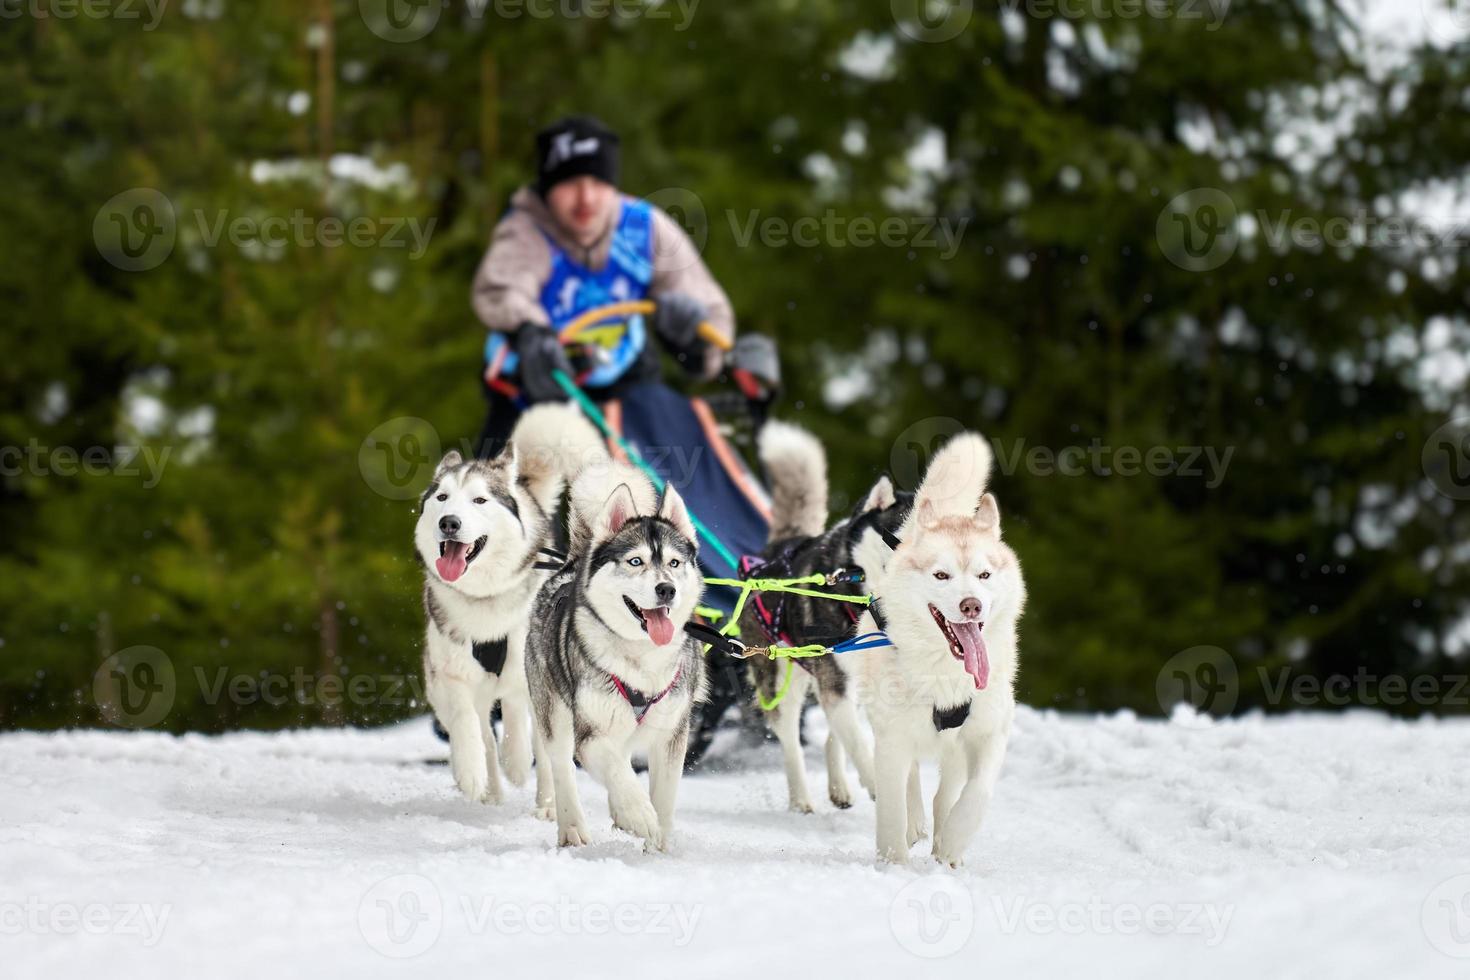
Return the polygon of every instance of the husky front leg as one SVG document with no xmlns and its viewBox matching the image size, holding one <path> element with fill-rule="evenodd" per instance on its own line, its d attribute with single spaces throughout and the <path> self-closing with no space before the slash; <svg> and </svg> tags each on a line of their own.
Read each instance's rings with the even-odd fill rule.
<svg viewBox="0 0 1470 980">
<path fill-rule="evenodd" d="M 545 764 L 550 769 L 554 785 L 555 811 L 558 828 L 558 846 L 582 846 L 591 841 L 576 789 L 574 756 L 575 748 L 572 712 L 565 704 L 555 703 L 549 709 L 549 717 L 537 719 L 538 733 L 543 727 L 547 730 L 543 740 L 546 749 Z"/>
<path fill-rule="evenodd" d="M 907 831 L 906 838 L 909 846 L 924 838 L 928 833 L 925 820 L 919 762 L 915 759 L 909 770 L 906 793 Z"/>
<path fill-rule="evenodd" d="M 828 782 L 829 798 L 834 805 L 840 809 L 851 808 L 852 798 L 845 771 L 845 756 L 840 739 L 833 732 L 828 735 L 825 748 Z"/>
<path fill-rule="evenodd" d="M 788 785 L 790 810 L 800 813 L 812 813 L 813 808 L 808 788 L 800 738 L 800 725 L 802 709 L 809 689 L 805 671 L 788 661 L 787 670 L 791 671 L 789 689 L 776 708 L 766 712 L 767 723 L 777 737 L 781 747 Z"/>
<path fill-rule="evenodd" d="M 538 819 L 550 821 L 556 818 L 553 772 L 553 763 L 547 741 L 542 734 L 540 726 L 533 724 L 532 732 L 534 753 L 535 793 L 534 816 Z"/>
<path fill-rule="evenodd" d="M 649 771 L 650 793 L 666 846 L 672 837 L 675 803 L 687 751 L 688 739 L 688 719 L 686 718 L 677 735 L 672 736 L 663 746 L 654 746 L 649 754 Z"/>
<path fill-rule="evenodd" d="M 933 854 L 937 861 L 957 868 L 963 863 L 964 851 L 980 825 L 991 801 L 1007 749 L 1009 725 L 1000 729 L 980 736 L 978 742 L 965 746 L 968 779 L 956 802 L 945 819 L 942 834 L 936 831 Z"/>
<path fill-rule="evenodd" d="M 966 780 L 967 768 L 962 749 L 956 741 L 943 748 L 940 761 L 940 774 L 939 783 L 933 801 L 932 821 L 935 840 L 939 838 L 944 823 L 955 803 Z"/>
<path fill-rule="evenodd" d="M 907 776 L 914 762 L 913 753 L 904 745 L 895 744 L 899 738 L 887 738 L 879 731 L 875 746 L 876 833 L 877 857 L 881 862 L 906 863 L 908 858 L 908 846 L 906 842 L 907 792 Z"/>
<path fill-rule="evenodd" d="M 450 766 L 456 785 L 471 800 L 482 801 L 486 798 L 488 785 L 484 731 L 476 712 L 475 697 L 468 682 L 446 676 L 431 668 L 426 670 L 426 695 L 435 714 L 449 736 L 450 748 Z"/>
<path fill-rule="evenodd" d="M 483 765 L 486 775 L 485 798 L 487 802 L 498 804 L 502 799 L 498 744 L 491 720 L 499 685 L 499 678 L 494 675 L 487 675 L 477 688 L 475 698 L 475 709 L 479 723 L 483 745 Z"/>
<path fill-rule="evenodd" d="M 873 756 L 859 722 L 855 704 L 850 697 L 824 695 L 820 698 L 832 732 L 836 735 L 857 769 L 860 785 L 872 796 L 874 792 Z"/>
<path fill-rule="evenodd" d="M 528 706 L 523 691 L 503 696 L 501 703 L 505 773 L 508 780 L 515 786 L 524 786 L 530 776 L 532 756 Z"/>
<path fill-rule="evenodd" d="M 580 755 L 583 765 L 593 777 L 607 789 L 612 820 L 615 827 L 642 839 L 650 849 L 663 849 L 664 841 L 657 812 L 632 767 L 628 751 L 609 737 L 591 737 L 582 744 Z"/>
</svg>

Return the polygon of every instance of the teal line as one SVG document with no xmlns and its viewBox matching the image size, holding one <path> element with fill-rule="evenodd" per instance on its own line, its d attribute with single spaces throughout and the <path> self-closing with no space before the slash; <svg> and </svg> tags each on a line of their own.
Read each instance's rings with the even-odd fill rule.
<svg viewBox="0 0 1470 980">
<path fill-rule="evenodd" d="M 651 480 L 661 494 L 665 487 L 665 481 L 620 434 L 614 432 L 599 409 L 575 383 L 563 371 L 552 371 L 553 378 L 563 390 L 599 428 L 607 436 L 613 439 L 635 465 L 639 467 Z M 726 563 L 732 571 L 738 572 L 738 561 L 721 540 L 697 518 L 686 502 L 686 509 L 696 530 Z"/>
</svg>

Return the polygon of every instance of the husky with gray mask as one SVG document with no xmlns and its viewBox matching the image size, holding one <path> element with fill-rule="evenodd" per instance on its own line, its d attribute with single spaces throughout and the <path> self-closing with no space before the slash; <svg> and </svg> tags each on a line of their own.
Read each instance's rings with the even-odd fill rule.
<svg viewBox="0 0 1470 980">
<path fill-rule="evenodd" d="M 535 603 L 525 663 L 533 710 L 538 770 L 549 769 L 553 781 L 559 846 L 581 846 L 591 840 L 575 784 L 575 760 L 606 788 L 613 825 L 643 840 L 646 850 L 665 850 L 672 834 L 674 807 L 688 741 L 691 711 L 705 694 L 703 646 L 683 633 L 702 592 L 695 531 L 683 501 L 671 486 L 658 497 L 646 478 L 633 468 L 617 464 L 605 471 L 586 474 L 572 486 L 570 559 L 541 589 Z M 647 753 L 650 789 L 646 790 L 631 766 L 634 753 Z"/>
<path fill-rule="evenodd" d="M 490 718 L 497 700 L 502 705 L 504 768 L 511 783 L 522 786 L 530 774 L 532 755 L 524 664 L 525 642 L 534 595 L 549 573 L 534 568 L 550 539 L 553 513 L 567 480 L 585 465 L 604 466 L 608 457 L 602 440 L 574 408 L 552 404 L 531 409 L 523 416 L 505 450 L 495 460 L 465 460 L 457 450 L 445 455 L 422 497 L 415 532 L 416 553 L 425 569 L 424 601 L 427 619 L 424 664 L 426 697 L 450 740 L 450 766 L 457 787 L 472 800 L 495 803 L 501 800 L 500 756 Z M 551 786 L 537 769 L 537 813 L 549 820 Z"/>
</svg>

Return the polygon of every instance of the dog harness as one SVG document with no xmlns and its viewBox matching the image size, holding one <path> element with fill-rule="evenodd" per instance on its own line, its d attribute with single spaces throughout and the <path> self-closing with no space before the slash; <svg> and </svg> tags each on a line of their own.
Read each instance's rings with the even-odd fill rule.
<svg viewBox="0 0 1470 980">
<path fill-rule="evenodd" d="M 670 684 L 661 692 L 651 699 L 641 692 L 626 685 L 616 674 L 608 674 L 614 688 L 631 707 L 635 715 L 637 725 L 641 726 L 649 710 L 667 696 L 677 685 L 682 674 L 682 664 Z"/>
</svg>

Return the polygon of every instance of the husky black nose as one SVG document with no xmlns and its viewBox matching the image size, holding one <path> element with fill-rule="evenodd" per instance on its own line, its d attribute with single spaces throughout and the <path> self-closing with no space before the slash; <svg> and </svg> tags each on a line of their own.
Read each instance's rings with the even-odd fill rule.
<svg viewBox="0 0 1470 980">
<path fill-rule="evenodd" d="M 676 590 L 675 586 L 669 583 L 659 583 L 655 585 L 655 593 L 658 601 L 662 604 L 667 605 L 671 605 L 676 595 Z"/>
<path fill-rule="evenodd" d="M 447 515 L 440 519 L 439 524 L 439 530 L 446 535 L 455 535 L 461 530 L 461 521 L 457 516 Z"/>
<path fill-rule="evenodd" d="M 983 607 L 979 599 L 974 597 L 968 597 L 961 600 L 960 605 L 960 610 L 963 616 L 970 620 L 975 620 L 981 617 Z"/>
</svg>

